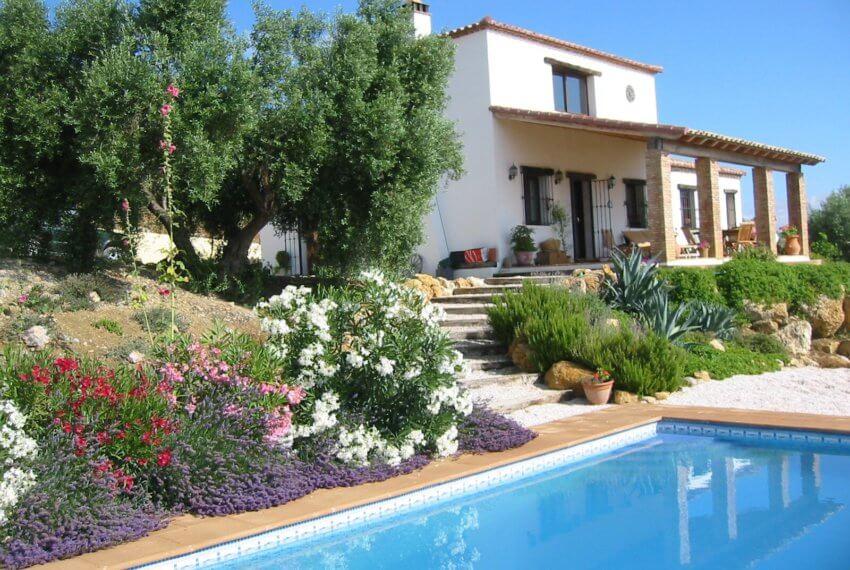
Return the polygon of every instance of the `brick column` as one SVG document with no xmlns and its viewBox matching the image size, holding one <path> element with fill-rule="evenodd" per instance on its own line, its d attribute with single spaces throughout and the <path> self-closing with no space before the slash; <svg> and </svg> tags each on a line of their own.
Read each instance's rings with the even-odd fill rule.
<svg viewBox="0 0 850 570">
<path fill-rule="evenodd" d="M 720 206 L 721 202 L 721 193 L 719 181 L 719 164 L 714 160 L 703 158 L 697 158 L 695 162 L 700 223 L 700 240 L 709 243 L 709 255 L 719 259 L 724 257 Z"/>
<path fill-rule="evenodd" d="M 754 167 L 753 172 L 753 180 L 756 230 L 758 242 L 775 253 L 777 249 L 777 233 L 776 207 L 772 171 L 763 167 Z"/>
<path fill-rule="evenodd" d="M 646 153 L 646 187 L 648 207 L 648 225 L 651 237 L 651 246 L 652 254 L 657 257 L 659 261 L 670 261 L 676 259 L 677 251 L 673 223 L 671 182 L 670 177 L 670 156 L 663 151 L 652 147 L 651 141 Z"/>
<path fill-rule="evenodd" d="M 807 197 L 804 178 L 801 172 L 786 173 L 787 204 L 788 210 L 789 224 L 798 227 L 800 234 L 800 241 L 803 255 L 809 255 L 810 251 L 809 244 Z"/>
</svg>

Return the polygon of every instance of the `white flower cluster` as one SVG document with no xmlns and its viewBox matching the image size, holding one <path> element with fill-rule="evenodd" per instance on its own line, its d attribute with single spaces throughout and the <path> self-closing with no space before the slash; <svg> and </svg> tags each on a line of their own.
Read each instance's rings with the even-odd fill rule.
<svg viewBox="0 0 850 570">
<path fill-rule="evenodd" d="M 294 438 L 301 438 L 324 432 L 334 427 L 338 424 L 338 419 L 335 412 L 340 409 L 340 401 L 338 395 L 332 391 L 327 391 L 320 398 L 316 400 L 311 417 L 312 421 L 310 425 L 295 425 L 292 430 Z"/>
<path fill-rule="evenodd" d="M 8 511 L 17 504 L 20 499 L 35 483 L 35 476 L 33 471 L 21 466 L 36 457 L 38 450 L 36 442 L 24 432 L 26 418 L 11 401 L 3 400 L 0 404 L 0 420 L 4 421 L 0 431 L 0 471 L 2 475 L 0 479 L 0 525 L 5 524 L 8 516 Z"/>
<path fill-rule="evenodd" d="M 403 461 L 415 455 L 416 451 L 425 441 L 425 435 L 419 430 L 412 430 L 397 447 L 388 443 L 376 428 L 361 425 L 350 431 L 344 427 L 340 429 L 337 446 L 337 458 L 344 462 L 363 466 L 369 464 L 370 458 L 376 458 L 391 466 L 397 466 Z"/>
<path fill-rule="evenodd" d="M 471 395 L 467 390 L 463 390 L 457 383 L 452 385 L 438 388 L 431 393 L 430 400 L 427 409 L 431 414 L 436 415 L 446 408 L 452 408 L 464 416 L 468 415 L 472 412 L 473 406 L 473 400 Z"/>
<path fill-rule="evenodd" d="M 445 457 L 457 453 L 459 445 L 457 440 L 458 434 L 457 426 L 451 426 L 448 430 L 441 435 L 436 441 L 437 455 L 441 457 Z"/>
</svg>

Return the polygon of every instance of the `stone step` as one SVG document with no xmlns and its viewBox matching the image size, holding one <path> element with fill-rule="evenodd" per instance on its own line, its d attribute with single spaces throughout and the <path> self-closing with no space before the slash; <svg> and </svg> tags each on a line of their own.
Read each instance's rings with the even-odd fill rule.
<svg viewBox="0 0 850 570">
<path fill-rule="evenodd" d="M 484 294 L 494 295 L 517 291 L 523 287 L 519 284 L 514 285 L 487 286 L 483 287 L 461 288 L 453 290 L 453 296 L 464 296 Z"/>
<path fill-rule="evenodd" d="M 449 337 L 454 340 L 465 340 L 469 339 L 488 340 L 493 338 L 493 330 L 488 326 L 444 326 L 442 329 L 449 333 Z"/>
<path fill-rule="evenodd" d="M 533 386 L 539 380 L 539 374 L 535 373 L 523 373 L 517 368 L 511 365 L 511 367 L 502 370 L 476 371 L 471 373 L 464 378 L 460 380 L 461 384 L 470 389 L 478 389 L 490 386 L 511 386 L 516 385 Z"/>
<path fill-rule="evenodd" d="M 485 279 L 485 284 L 493 286 L 518 285 L 528 283 L 544 285 L 553 284 L 559 284 L 565 279 L 566 275 L 527 276 L 518 275 L 520 276 L 514 276 L 494 277 Z"/>
<path fill-rule="evenodd" d="M 518 383 L 509 385 L 489 385 L 471 390 L 472 395 L 476 402 L 484 403 L 493 410 L 502 413 L 508 413 L 537 405 L 549 403 L 555 403 L 571 399 L 572 391 L 551 390 L 536 384 L 528 385 Z"/>
<path fill-rule="evenodd" d="M 481 294 L 465 295 L 456 295 L 441 297 L 436 297 L 432 299 L 433 303 L 443 306 L 461 304 L 481 304 L 492 303 L 492 302 L 496 295 L 490 294 Z"/>
<path fill-rule="evenodd" d="M 515 363 L 503 352 L 498 354 L 482 355 L 470 358 L 465 358 L 465 362 L 468 368 L 471 372 L 484 371 L 490 371 L 494 370 L 503 371 L 507 368 L 513 368 Z"/>
<path fill-rule="evenodd" d="M 497 340 L 489 339 L 471 339 L 469 340 L 461 340 L 454 343 L 454 348 L 463 354 L 465 358 L 479 358 L 486 355 L 505 355 L 507 351 L 507 347 Z"/>
<path fill-rule="evenodd" d="M 458 303 L 454 304 L 443 304 L 441 307 L 447 315 L 486 315 L 489 309 L 493 306 L 492 303 Z"/>
<path fill-rule="evenodd" d="M 489 322 L 487 314 L 451 314 L 440 320 L 440 325 L 446 328 L 452 327 L 485 325 Z"/>
</svg>

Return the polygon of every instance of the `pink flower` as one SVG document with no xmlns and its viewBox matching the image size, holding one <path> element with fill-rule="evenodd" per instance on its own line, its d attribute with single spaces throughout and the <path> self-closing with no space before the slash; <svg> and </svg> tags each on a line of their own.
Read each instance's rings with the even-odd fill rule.
<svg viewBox="0 0 850 570">
<path fill-rule="evenodd" d="M 18 298 L 18 302 L 22 304 L 27 302 L 29 297 L 28 296 L 27 294 L 21 294 Z"/>
<path fill-rule="evenodd" d="M 175 145 L 164 140 L 160 140 L 159 146 L 161 150 L 167 150 L 169 154 L 174 154 L 177 148 Z M 162 170 L 164 173 L 164 166 Z"/>
<path fill-rule="evenodd" d="M 160 111 L 161 115 L 164 117 L 168 116 L 169 114 L 173 109 L 173 107 L 169 104 L 165 104 L 161 106 Z"/>
<path fill-rule="evenodd" d="M 239 415 L 242 411 L 242 407 L 235 404 L 230 404 L 223 409 L 224 415 L 229 416 L 235 416 Z"/>
<path fill-rule="evenodd" d="M 124 200 L 123 198 L 120 205 L 123 212 L 129 212 L 130 208 L 130 206 L 129 201 L 125 198 Z"/>
<path fill-rule="evenodd" d="M 196 401 L 194 396 L 190 398 L 190 399 L 185 406 L 185 410 L 189 415 L 193 415 L 196 409 Z"/>
<path fill-rule="evenodd" d="M 178 98 L 180 93 L 180 89 L 175 85 L 171 84 L 167 87 L 166 92 L 174 98 Z"/>
<path fill-rule="evenodd" d="M 288 401 L 292 405 L 296 405 L 300 403 L 306 395 L 306 391 L 301 387 L 297 387 L 290 389 L 286 396 Z"/>
<path fill-rule="evenodd" d="M 160 287 L 156 290 L 161 297 L 166 298 L 171 294 L 171 290 L 165 287 Z"/>
</svg>

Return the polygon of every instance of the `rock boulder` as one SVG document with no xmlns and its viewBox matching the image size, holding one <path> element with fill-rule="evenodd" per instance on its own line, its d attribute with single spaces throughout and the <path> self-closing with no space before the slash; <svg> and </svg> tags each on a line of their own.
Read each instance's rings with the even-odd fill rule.
<svg viewBox="0 0 850 570">
<path fill-rule="evenodd" d="M 521 370 L 524 372 L 529 373 L 537 372 L 537 369 L 533 362 L 533 352 L 528 345 L 528 344 L 521 340 L 517 339 L 511 345 L 509 349 L 509 355 L 514 364 Z"/>
<path fill-rule="evenodd" d="M 775 335 L 778 339 L 786 348 L 790 354 L 796 356 L 805 355 L 809 353 L 811 349 L 812 333 L 812 326 L 808 321 L 795 317 L 790 317 L 787 324 Z"/>
<path fill-rule="evenodd" d="M 803 308 L 804 313 L 812 326 L 813 334 L 814 338 L 828 338 L 833 336 L 845 322 L 845 317 L 843 305 L 843 299 L 831 299 L 824 295 L 820 295 L 814 304 Z"/>
<path fill-rule="evenodd" d="M 545 382 L 549 388 L 559 390 L 573 390 L 576 395 L 583 395 L 582 380 L 593 378 L 593 372 L 577 364 L 566 361 L 562 361 L 554 364 L 545 374 Z"/>
</svg>

